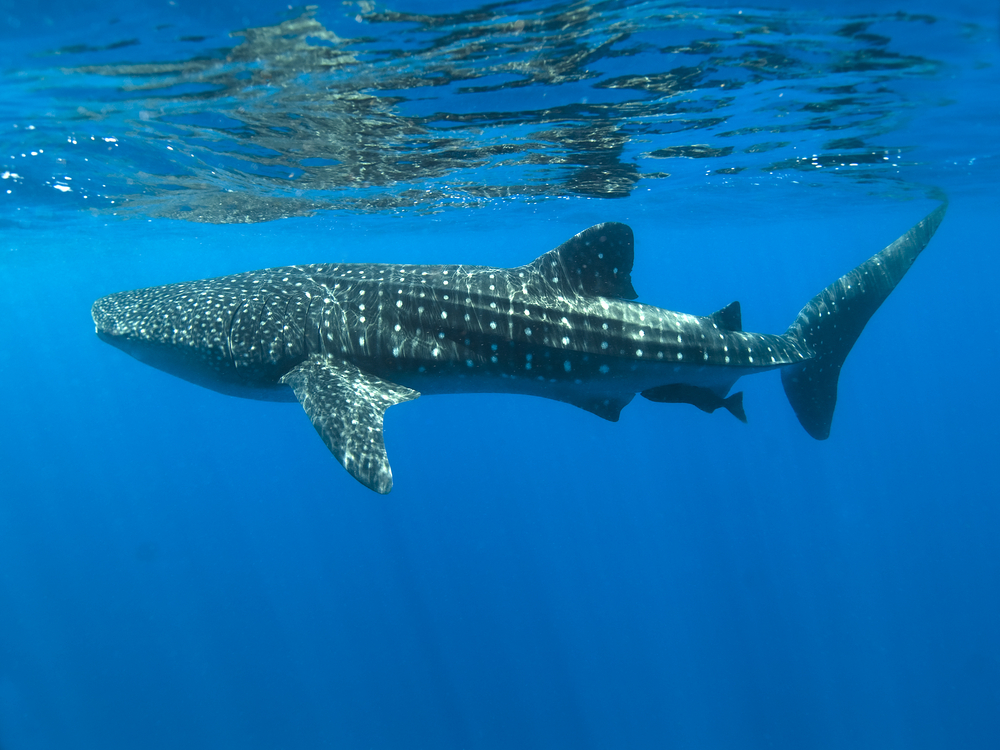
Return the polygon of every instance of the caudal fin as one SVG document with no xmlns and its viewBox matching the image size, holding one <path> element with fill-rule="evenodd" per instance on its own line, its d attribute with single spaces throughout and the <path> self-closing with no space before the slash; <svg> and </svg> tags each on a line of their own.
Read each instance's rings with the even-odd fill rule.
<svg viewBox="0 0 1000 750">
<path fill-rule="evenodd" d="M 870 318 L 892 291 L 930 240 L 945 214 L 948 204 L 944 204 L 886 248 L 823 290 L 802 309 L 785 334 L 816 355 L 803 364 L 782 369 L 782 381 L 786 395 L 802 425 L 812 437 L 821 440 L 828 438 L 836 402 L 838 377 L 845 359 Z"/>
</svg>

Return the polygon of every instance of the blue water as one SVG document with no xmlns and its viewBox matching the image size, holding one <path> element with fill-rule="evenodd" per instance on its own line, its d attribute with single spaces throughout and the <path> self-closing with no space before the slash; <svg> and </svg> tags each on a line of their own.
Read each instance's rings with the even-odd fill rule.
<svg viewBox="0 0 1000 750">
<path fill-rule="evenodd" d="M 1000 482 L 996 464 L 1000 330 L 995 312 L 1000 198 L 1000 6 L 995 2 L 795 2 L 759 7 L 720 3 L 331 3 L 309 10 L 277 3 L 54 3 L 0 5 L 0 375 L 3 387 L 0 523 L 0 749 L 179 748 L 1000 748 Z M 140 364 L 94 337 L 90 303 L 111 292 L 291 263 L 327 261 L 522 264 L 597 221 L 628 221 L 637 236 L 633 280 L 643 302 L 703 315 L 739 298 L 747 330 L 781 333 L 811 295 L 899 236 L 948 197 L 949 213 L 932 243 L 864 332 L 843 370 L 831 439 L 816 443 L 798 426 L 774 372 L 741 381 L 750 422 L 637 398 L 614 425 L 566 404 L 519 396 L 430 396 L 390 409 L 385 427 L 396 487 L 383 498 L 358 485 L 332 458 L 298 406 L 226 398 Z"/>
</svg>

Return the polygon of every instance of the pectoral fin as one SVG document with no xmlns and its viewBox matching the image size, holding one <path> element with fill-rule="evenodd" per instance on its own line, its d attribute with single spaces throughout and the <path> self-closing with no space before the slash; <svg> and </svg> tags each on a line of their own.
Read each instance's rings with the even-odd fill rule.
<svg viewBox="0 0 1000 750">
<path fill-rule="evenodd" d="M 389 406 L 414 399 L 421 394 L 416 391 L 390 382 L 370 374 L 343 360 L 327 355 L 313 355 L 284 375 L 280 381 L 290 386 L 329 450 L 352 476 L 367 487 L 384 495 L 392 489 L 392 474 L 383 439 L 383 414 Z"/>
</svg>

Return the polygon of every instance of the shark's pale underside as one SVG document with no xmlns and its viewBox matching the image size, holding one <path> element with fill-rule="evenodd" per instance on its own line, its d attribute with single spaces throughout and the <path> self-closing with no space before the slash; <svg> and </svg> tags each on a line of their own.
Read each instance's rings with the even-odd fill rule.
<svg viewBox="0 0 1000 750">
<path fill-rule="evenodd" d="M 531 394 L 570 403 L 614 422 L 637 392 L 653 401 L 691 404 L 710 413 L 721 406 L 745 422 L 741 393 L 728 393 L 741 376 L 780 368 L 785 392 L 803 427 L 817 440 L 829 437 L 841 367 L 861 331 L 930 240 L 946 212 L 942 205 L 898 240 L 819 293 L 800 312 L 785 334 L 772 335 L 743 332 L 738 302 L 704 318 L 632 302 L 633 233 L 624 223 L 606 223 L 591 227 L 527 265 L 515 268 L 437 265 L 321 264 L 284 267 L 113 294 L 98 300 L 91 310 L 99 337 L 146 363 L 222 393 L 272 400 L 299 401 L 331 452 L 358 481 L 381 494 L 392 489 L 392 475 L 383 440 L 383 415 L 388 407 L 424 394 L 486 392 Z"/>
</svg>

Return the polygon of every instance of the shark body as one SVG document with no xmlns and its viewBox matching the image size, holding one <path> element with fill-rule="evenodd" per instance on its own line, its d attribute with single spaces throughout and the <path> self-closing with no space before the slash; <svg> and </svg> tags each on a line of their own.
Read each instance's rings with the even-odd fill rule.
<svg viewBox="0 0 1000 750">
<path fill-rule="evenodd" d="M 190 381 L 230 395 L 300 402 L 330 451 L 359 482 L 382 494 L 392 489 L 392 474 L 383 440 L 384 410 L 425 393 L 494 392 L 529 394 L 568 402 L 613 422 L 637 393 L 653 401 L 691 404 L 709 413 L 722 407 L 745 422 L 741 393 L 727 395 L 741 376 L 780 368 L 786 394 L 804 428 L 818 440 L 829 436 L 841 365 L 864 327 L 932 237 L 946 210 L 943 205 L 892 244 L 822 291 L 804 307 L 785 334 L 743 332 L 738 302 L 704 318 L 637 303 L 632 283 L 633 237 L 630 227 L 615 222 L 593 226 L 525 266 L 514 268 L 362 264 L 319 264 L 283 267 L 113 294 L 95 301 L 92 312 L 98 336 L 142 361 Z"/>
</svg>

